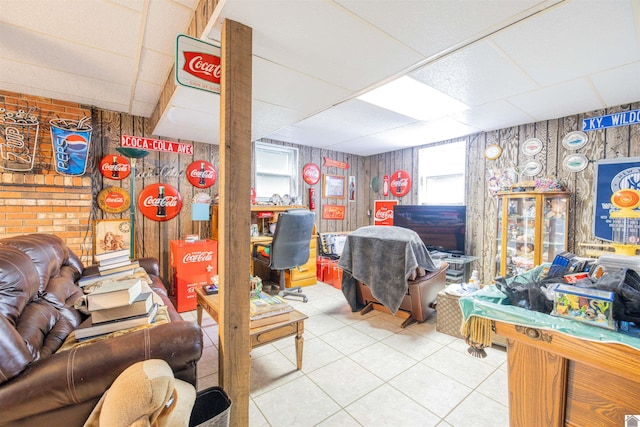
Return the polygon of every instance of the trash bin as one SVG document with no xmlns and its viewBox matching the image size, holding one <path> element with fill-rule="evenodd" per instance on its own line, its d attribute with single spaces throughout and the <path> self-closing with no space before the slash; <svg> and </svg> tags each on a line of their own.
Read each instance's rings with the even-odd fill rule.
<svg viewBox="0 0 640 427">
<path fill-rule="evenodd" d="M 221 387 L 213 387 L 197 392 L 196 399 L 192 411 L 189 423 L 189 427 L 227 427 L 231 424 L 229 419 L 230 415 L 231 401 L 226 393 Z"/>
</svg>

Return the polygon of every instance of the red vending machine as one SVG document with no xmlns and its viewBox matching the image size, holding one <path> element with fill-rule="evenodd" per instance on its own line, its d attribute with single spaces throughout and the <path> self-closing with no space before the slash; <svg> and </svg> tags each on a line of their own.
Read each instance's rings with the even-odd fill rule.
<svg viewBox="0 0 640 427">
<path fill-rule="evenodd" d="M 208 239 L 190 243 L 183 240 L 172 240 L 170 243 L 170 255 L 171 275 L 176 297 L 176 308 L 178 312 L 182 312 L 195 310 L 197 305 L 196 300 L 195 287 L 213 283 L 214 276 L 217 275 L 217 241 Z"/>
</svg>

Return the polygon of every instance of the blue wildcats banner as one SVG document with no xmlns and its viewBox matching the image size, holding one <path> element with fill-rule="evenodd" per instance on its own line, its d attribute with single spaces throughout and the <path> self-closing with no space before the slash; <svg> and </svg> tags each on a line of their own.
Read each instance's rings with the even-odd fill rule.
<svg viewBox="0 0 640 427">
<path fill-rule="evenodd" d="M 606 115 L 593 118 L 583 119 L 582 131 L 590 131 L 614 127 L 625 126 L 636 124 L 640 124 L 640 110 L 632 110 L 623 112 Z"/>
</svg>

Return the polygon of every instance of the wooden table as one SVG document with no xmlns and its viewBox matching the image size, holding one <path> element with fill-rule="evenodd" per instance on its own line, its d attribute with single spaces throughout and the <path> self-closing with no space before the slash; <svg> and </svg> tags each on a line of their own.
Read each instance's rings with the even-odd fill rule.
<svg viewBox="0 0 640 427">
<path fill-rule="evenodd" d="M 263 345 L 268 344 L 285 337 L 295 336 L 296 358 L 297 370 L 302 369 L 304 321 L 308 316 L 294 309 L 291 313 L 291 318 L 286 321 L 256 328 L 250 329 L 250 348 L 252 349 Z M 218 322 L 219 298 L 217 294 L 211 295 L 207 295 L 202 287 L 197 287 L 195 291 L 197 298 L 197 322 L 201 327 L 202 321 L 202 313 L 203 309 L 212 317 L 214 321 Z"/>
<path fill-rule="evenodd" d="M 507 338 L 510 425 L 527 427 L 550 426 L 624 426 L 625 415 L 640 414 L 640 351 L 625 345 L 590 341 L 558 332 L 511 324 L 495 320 L 495 333 Z"/>
</svg>

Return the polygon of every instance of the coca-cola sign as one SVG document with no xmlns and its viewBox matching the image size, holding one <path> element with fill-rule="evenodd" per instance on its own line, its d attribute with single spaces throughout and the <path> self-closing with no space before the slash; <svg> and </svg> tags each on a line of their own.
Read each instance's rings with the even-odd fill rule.
<svg viewBox="0 0 640 427">
<path fill-rule="evenodd" d="M 171 219 L 178 215 L 182 207 L 182 197 L 176 188 L 168 184 L 161 184 L 153 184 L 148 186 L 143 189 L 138 198 L 138 208 L 144 216 L 152 220 L 159 221 L 166 221 Z"/>
<path fill-rule="evenodd" d="M 390 190 L 393 195 L 397 197 L 401 197 L 407 194 L 411 187 L 411 177 L 407 171 L 401 170 L 396 170 L 391 176 L 389 184 Z"/>
<path fill-rule="evenodd" d="M 209 262 L 213 261 L 214 251 L 195 251 L 189 252 L 184 254 L 182 261 L 185 264 L 192 263 Z"/>
<path fill-rule="evenodd" d="M 196 160 L 187 167 L 187 178 L 190 183 L 196 187 L 201 188 L 207 188 L 211 186 L 216 182 L 217 176 L 216 170 L 212 164 L 203 160 Z"/>
<path fill-rule="evenodd" d="M 215 93 L 220 93 L 221 61 L 221 52 L 220 47 L 180 33 L 177 37 L 176 44 L 177 44 L 176 53 L 176 82 L 181 85 Z"/>
<path fill-rule="evenodd" d="M 303 179 L 306 183 L 310 185 L 314 185 L 318 183 L 320 179 L 320 175 L 321 175 L 319 166 L 314 163 L 308 163 L 304 165 L 302 173 Z"/>
<path fill-rule="evenodd" d="M 130 207 L 130 196 L 125 190 L 119 187 L 107 187 L 98 194 L 97 199 L 98 206 L 104 211 L 110 213 L 122 213 Z"/>
<path fill-rule="evenodd" d="M 107 178 L 115 180 L 121 180 L 129 176 L 131 172 L 131 167 L 127 158 L 123 156 L 115 154 L 110 154 L 103 157 L 99 166 L 101 174 Z"/>
<path fill-rule="evenodd" d="M 393 225 L 393 207 L 398 204 L 398 200 L 375 200 L 374 205 L 374 225 Z"/>
</svg>

